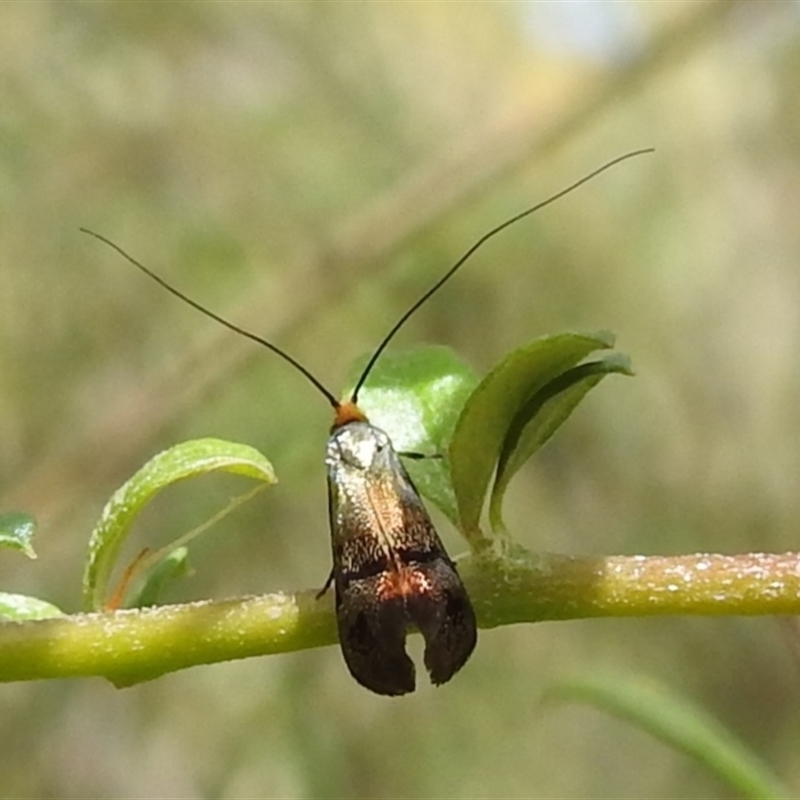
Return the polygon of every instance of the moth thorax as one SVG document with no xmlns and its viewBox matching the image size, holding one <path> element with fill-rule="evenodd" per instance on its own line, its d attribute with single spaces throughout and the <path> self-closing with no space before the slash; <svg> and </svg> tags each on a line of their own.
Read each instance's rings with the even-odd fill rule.
<svg viewBox="0 0 800 800">
<path fill-rule="evenodd" d="M 353 468 L 360 470 L 367 470 L 380 465 L 386 460 L 387 450 L 391 452 L 391 443 L 387 434 L 378 428 L 366 422 L 352 422 L 334 430 L 328 441 L 326 459 L 329 469 L 341 466 Z"/>
</svg>

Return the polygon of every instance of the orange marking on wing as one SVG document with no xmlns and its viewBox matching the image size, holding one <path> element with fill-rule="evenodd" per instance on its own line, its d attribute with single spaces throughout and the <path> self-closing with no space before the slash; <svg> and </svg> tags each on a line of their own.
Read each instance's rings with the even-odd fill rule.
<svg viewBox="0 0 800 800">
<path fill-rule="evenodd" d="M 430 592 L 433 587 L 425 575 L 419 570 L 405 565 L 395 564 L 394 568 L 390 569 L 383 573 L 378 583 L 377 594 L 381 600 L 387 600 L 399 597 L 417 596 Z"/>
</svg>

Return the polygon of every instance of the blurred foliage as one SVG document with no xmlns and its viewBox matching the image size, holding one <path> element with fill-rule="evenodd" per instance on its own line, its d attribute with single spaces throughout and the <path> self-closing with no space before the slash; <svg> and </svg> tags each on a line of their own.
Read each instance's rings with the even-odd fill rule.
<svg viewBox="0 0 800 800">
<path fill-rule="evenodd" d="M 611 715 L 617 716 L 658 738 L 685 755 L 695 760 L 735 792 L 736 796 L 761 800 L 790 797 L 792 793 L 781 785 L 768 768 L 710 715 L 659 684 L 633 676 L 607 676 L 589 673 L 585 676 L 552 684 L 543 697 L 549 701 L 569 701 L 587 703 Z"/>
<path fill-rule="evenodd" d="M 6 3 L 0 10 L 0 510 L 26 510 L 38 518 L 37 563 L 11 556 L 0 561 L 2 589 L 49 598 L 67 612 L 79 608 L 81 563 L 90 529 L 109 493 L 155 453 L 180 440 L 212 436 L 252 443 L 273 462 L 281 484 L 224 522 L 226 534 L 199 541 L 181 599 L 322 585 L 330 565 L 322 455 L 330 410 L 288 366 L 187 309 L 77 231 L 82 224 L 107 235 L 215 310 L 284 346 L 334 388 L 344 383 L 350 362 L 377 343 L 391 324 L 482 232 L 626 149 L 655 145 L 656 156 L 623 166 L 499 237 L 411 322 L 394 347 L 424 340 L 454 346 L 481 373 L 514 345 L 550 331 L 612 328 L 637 367 L 637 379 L 603 385 L 512 484 L 505 519 L 531 549 L 599 553 L 794 550 L 800 505 L 798 269 L 800 15 L 791 3 L 359 4 Z M 3 796 L 390 797 L 718 797 L 719 787 L 676 754 L 623 725 L 576 706 L 542 717 L 540 692 L 568 668 L 599 664 L 656 675 L 704 707 L 759 753 L 790 786 L 800 786 L 796 749 L 798 672 L 786 631 L 769 620 L 661 620 L 584 622 L 486 631 L 468 667 L 448 685 L 394 701 L 372 696 L 350 681 L 336 648 L 193 670 L 120 692 L 99 681 L 4 686 L 0 691 L 0 768 Z M 139 521 L 141 539 L 168 542 L 210 516 L 239 491 L 232 479 L 209 477 L 166 492 Z M 461 542 L 443 520 L 442 535 L 452 552 Z"/>
</svg>

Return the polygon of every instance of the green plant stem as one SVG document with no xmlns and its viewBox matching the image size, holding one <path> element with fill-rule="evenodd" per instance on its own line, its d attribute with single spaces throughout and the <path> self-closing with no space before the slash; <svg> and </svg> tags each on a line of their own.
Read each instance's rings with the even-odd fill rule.
<svg viewBox="0 0 800 800">
<path fill-rule="evenodd" d="M 506 558 L 466 560 L 460 568 L 476 607 L 481 627 L 488 628 L 512 623 L 597 617 L 640 617 L 662 615 L 736 616 L 800 614 L 800 553 L 753 553 L 738 555 L 698 554 L 675 556 L 568 556 L 556 554 L 533 554 L 522 550 Z"/>
<path fill-rule="evenodd" d="M 100 675 L 109 679 L 120 687 L 155 678 L 165 673 L 191 666 L 253 656 L 295 651 L 335 643 L 337 639 L 331 598 L 316 601 L 314 590 L 295 594 L 281 593 L 219 601 L 206 601 L 100 613 L 77 614 L 58 619 L 44 620 L 46 625 L 12 622 L 0 625 L 0 681 Z"/>
<path fill-rule="evenodd" d="M 672 615 L 800 615 L 800 553 L 727 555 L 576 557 L 552 554 L 531 554 L 521 550 L 512 554 L 464 558 L 459 564 L 483 629 L 513 623 L 597 617 Z M 78 614 L 56 619 L 0 625 L 0 681 L 10 681 L 102 675 L 121 687 L 190 666 L 329 645 L 337 641 L 332 594 L 317 600 L 314 590 L 294 594 L 280 593 L 254 597 L 104 613 Z"/>
</svg>

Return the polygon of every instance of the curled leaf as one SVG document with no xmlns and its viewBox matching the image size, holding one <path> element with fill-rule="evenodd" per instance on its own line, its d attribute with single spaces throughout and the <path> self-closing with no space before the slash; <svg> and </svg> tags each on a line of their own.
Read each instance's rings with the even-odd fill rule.
<svg viewBox="0 0 800 800">
<path fill-rule="evenodd" d="M 479 527 L 481 513 L 491 478 L 502 452 L 508 432 L 520 410 L 537 392 L 596 350 L 613 347 L 614 336 L 606 332 L 594 334 L 567 333 L 541 338 L 511 352 L 484 378 L 467 400 L 456 426 L 449 450 L 452 481 L 457 503 L 461 529 L 475 548 L 480 546 L 482 538 Z"/>
<path fill-rule="evenodd" d="M 138 514 L 162 489 L 180 480 L 211 472 L 220 471 L 247 476 L 269 484 L 277 482 L 271 464 L 256 450 L 250 446 L 214 439 L 202 439 L 182 443 L 155 456 L 111 496 L 105 507 L 90 539 L 83 579 L 83 597 L 85 610 L 96 610 L 103 607 L 108 582 L 116 557 Z"/>
<path fill-rule="evenodd" d="M 494 531 L 504 530 L 501 513 L 502 501 L 510 480 L 528 459 L 543 446 L 570 415 L 587 393 L 607 375 L 615 373 L 633 375 L 628 356 L 620 353 L 612 353 L 597 361 L 582 364 L 566 371 L 536 392 L 518 411 L 511 422 L 504 441 L 498 462 L 496 476 L 490 498 L 490 520 Z"/>
</svg>

